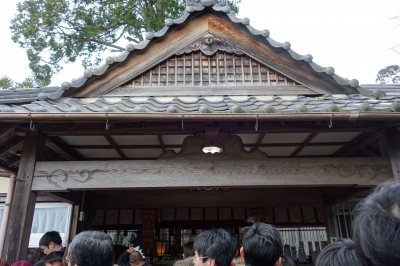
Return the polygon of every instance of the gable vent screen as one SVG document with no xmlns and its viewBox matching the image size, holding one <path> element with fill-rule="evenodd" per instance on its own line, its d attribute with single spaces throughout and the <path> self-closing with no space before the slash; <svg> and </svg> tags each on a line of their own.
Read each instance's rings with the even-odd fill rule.
<svg viewBox="0 0 400 266">
<path fill-rule="evenodd" d="M 245 56 L 218 52 L 211 56 L 204 55 L 200 52 L 194 52 L 194 53 L 175 56 L 169 59 L 124 85 L 137 87 L 160 86 L 242 86 L 267 85 L 298 85 L 293 81 L 286 77 L 277 73 L 276 72 Z"/>
</svg>

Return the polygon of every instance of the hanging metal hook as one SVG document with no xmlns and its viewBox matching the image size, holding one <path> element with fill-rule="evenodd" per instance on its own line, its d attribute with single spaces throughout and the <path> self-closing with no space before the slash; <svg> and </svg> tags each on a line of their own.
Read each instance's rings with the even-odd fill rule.
<svg viewBox="0 0 400 266">
<path fill-rule="evenodd" d="M 328 124 L 328 127 L 331 128 L 332 128 L 333 122 L 332 124 L 333 114 L 331 114 L 330 120 Z"/>
<path fill-rule="evenodd" d="M 106 130 L 109 130 L 109 126 L 108 113 L 106 113 Z"/>
<path fill-rule="evenodd" d="M 258 114 L 256 117 L 255 130 L 258 131 Z"/>
<path fill-rule="evenodd" d="M 184 118 L 184 115 L 182 115 L 182 118 L 181 127 L 183 131 Z"/>
<path fill-rule="evenodd" d="M 35 124 L 34 126 L 33 121 L 31 117 L 31 112 L 30 114 L 29 112 L 28 117 L 30 120 L 30 130 L 33 131 L 34 131 L 35 127 Z"/>
</svg>

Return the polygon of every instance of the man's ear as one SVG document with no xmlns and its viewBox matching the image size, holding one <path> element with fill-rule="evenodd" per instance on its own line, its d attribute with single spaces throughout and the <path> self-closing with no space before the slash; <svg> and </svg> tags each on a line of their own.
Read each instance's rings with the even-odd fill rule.
<svg viewBox="0 0 400 266">
<path fill-rule="evenodd" d="M 216 260 L 215 259 L 211 259 L 209 260 L 210 262 L 210 266 L 218 266 L 216 264 Z"/>
<path fill-rule="evenodd" d="M 243 261 L 245 261 L 244 254 L 244 250 L 242 246 L 240 249 L 240 255 Z"/>
<path fill-rule="evenodd" d="M 279 257 L 275 264 L 273 265 L 276 266 L 280 266 L 282 261 L 282 257 Z"/>
</svg>

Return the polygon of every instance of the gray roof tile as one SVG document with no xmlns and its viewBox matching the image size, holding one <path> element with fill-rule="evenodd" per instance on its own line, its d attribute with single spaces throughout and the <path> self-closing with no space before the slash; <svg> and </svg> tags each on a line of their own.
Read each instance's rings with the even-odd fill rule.
<svg viewBox="0 0 400 266">
<path fill-rule="evenodd" d="M 48 99 L 44 101 L 35 100 L 29 103 L 16 105 L 17 104 L 8 105 L 0 104 L 0 111 L 26 112 L 75 112 L 79 111 L 84 112 L 136 112 L 163 113 L 167 112 L 190 113 L 206 112 L 225 113 L 230 113 L 234 109 L 239 112 L 258 113 L 266 112 L 273 107 L 276 112 L 325 112 L 330 109 L 332 105 L 336 105 L 340 112 L 357 111 L 363 108 L 363 111 L 390 111 L 390 108 L 394 102 L 400 102 L 400 97 L 382 97 L 377 100 L 373 96 L 367 97 L 356 97 L 356 95 L 352 95 L 351 99 L 345 100 L 334 96 L 322 97 L 302 97 L 291 100 L 285 100 L 279 97 L 275 97 L 271 100 L 261 100 L 256 97 L 250 96 L 243 100 L 242 97 L 225 97 L 215 98 L 221 100 L 212 102 L 203 97 L 191 97 L 188 101 L 183 98 L 178 97 L 161 99 L 162 98 L 149 97 L 145 100 L 141 100 L 126 97 L 119 99 L 114 97 L 112 101 L 105 98 L 100 98 L 94 99 L 62 98 L 55 101 Z"/>
</svg>

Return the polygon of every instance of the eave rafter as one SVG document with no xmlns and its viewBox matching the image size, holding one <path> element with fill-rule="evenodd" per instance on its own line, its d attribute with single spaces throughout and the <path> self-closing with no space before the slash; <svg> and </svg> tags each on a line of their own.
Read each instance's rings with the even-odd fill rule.
<svg viewBox="0 0 400 266">
<path fill-rule="evenodd" d="M 66 143 L 59 138 L 57 137 L 47 137 L 46 140 L 46 146 L 63 157 L 67 160 L 72 161 L 80 160 L 84 160 L 84 158 L 79 154 L 73 150 L 70 149 Z"/>
<path fill-rule="evenodd" d="M 377 140 L 377 136 L 376 132 L 373 132 L 369 133 L 362 133 L 347 145 L 342 148 L 333 154 L 333 156 L 342 157 L 349 157 L 351 156 L 358 151 L 373 142 Z"/>
<path fill-rule="evenodd" d="M 351 156 L 362 157 L 369 156 L 376 157 L 381 156 L 379 152 L 376 133 L 387 124 L 383 122 L 363 121 L 356 123 L 352 121 L 333 121 L 333 125 L 330 129 L 327 121 L 286 121 L 282 123 L 278 121 L 258 121 L 258 126 L 256 132 L 256 121 L 201 121 L 193 122 L 185 119 L 182 127 L 182 121 L 142 121 L 126 123 L 122 122 L 113 122 L 107 131 L 104 121 L 93 121 L 89 123 L 84 121 L 57 123 L 45 123 L 35 122 L 35 129 L 46 136 L 46 145 L 49 149 L 47 158 L 51 158 L 55 153 L 70 161 L 92 160 L 152 160 L 158 157 L 129 157 L 122 151 L 129 150 L 142 149 L 159 150 L 163 152 L 173 149 L 177 150 L 182 149 L 182 144 L 164 144 L 164 135 L 179 135 L 188 136 L 200 132 L 204 132 L 205 128 L 217 123 L 220 131 L 235 134 L 244 134 L 259 135 L 256 139 L 243 145 L 243 148 L 270 148 L 289 148 L 293 147 L 294 151 L 291 155 L 278 157 L 321 157 L 317 155 L 302 155 L 301 151 L 306 147 L 323 148 L 344 146 L 333 154 L 323 156 L 338 157 L 346 157 Z M 26 133 L 31 131 L 28 124 L 15 124 L 3 125 L 3 135 L 13 136 L 14 139 L 0 149 L 3 154 L 8 152 L 7 166 L 16 166 L 19 162 L 19 157 L 8 157 L 16 152 L 16 146 L 21 144 Z M 264 143 L 265 134 L 280 133 L 292 134 L 309 133 L 308 138 L 302 142 L 285 143 L 285 142 Z M 105 137 L 106 144 L 95 145 L 90 143 L 81 145 L 70 145 L 61 139 L 62 136 L 101 136 Z M 312 142 L 314 138 L 320 133 L 334 133 L 364 132 L 351 141 L 324 141 Z M 114 136 L 125 136 L 127 135 L 155 135 L 158 141 L 144 145 L 137 143 L 116 143 Z M 82 156 L 79 150 L 115 150 L 119 157 L 101 158 L 90 158 L 91 156 Z M 277 157 L 270 154 L 271 159 Z"/>
<path fill-rule="evenodd" d="M 111 137 L 111 136 L 106 135 L 104 136 L 110 144 L 112 148 L 113 149 L 117 152 L 122 159 L 127 159 L 127 158 L 123 152 L 122 151 L 120 147 L 118 146 L 117 145 Z"/>
<path fill-rule="evenodd" d="M 17 138 L 7 143 L 7 144 L 0 148 L 0 156 L 17 146 L 24 141 L 24 138 L 22 137 L 17 137 Z"/>
</svg>

